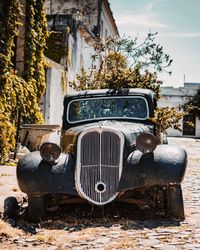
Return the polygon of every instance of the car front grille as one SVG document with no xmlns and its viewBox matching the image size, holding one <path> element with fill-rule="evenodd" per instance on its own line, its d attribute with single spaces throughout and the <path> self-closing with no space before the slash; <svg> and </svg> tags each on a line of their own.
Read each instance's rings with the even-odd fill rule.
<svg viewBox="0 0 200 250">
<path fill-rule="evenodd" d="M 124 139 L 123 135 L 119 132 L 114 130 L 108 129 L 93 129 L 83 133 L 79 137 L 78 141 L 77 154 L 76 179 L 76 184 L 77 190 L 79 194 L 91 202 L 98 205 L 102 205 L 107 203 L 113 200 L 117 195 L 117 188 L 119 184 L 120 179 L 122 170 L 122 156 Z"/>
</svg>

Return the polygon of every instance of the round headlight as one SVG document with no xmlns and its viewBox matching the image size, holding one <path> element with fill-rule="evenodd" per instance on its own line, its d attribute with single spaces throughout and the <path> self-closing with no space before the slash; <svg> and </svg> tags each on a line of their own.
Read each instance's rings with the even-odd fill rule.
<svg viewBox="0 0 200 250">
<path fill-rule="evenodd" d="M 140 134 L 137 138 L 136 143 L 137 148 L 143 153 L 149 153 L 154 151 L 158 143 L 157 139 L 153 134 L 149 133 L 142 133 L 144 134 Z"/>
<path fill-rule="evenodd" d="M 48 142 L 44 142 L 40 148 L 40 154 L 43 159 L 44 160 L 48 162 L 55 162 L 59 157 L 61 153 L 61 149 L 57 144 Z"/>
</svg>

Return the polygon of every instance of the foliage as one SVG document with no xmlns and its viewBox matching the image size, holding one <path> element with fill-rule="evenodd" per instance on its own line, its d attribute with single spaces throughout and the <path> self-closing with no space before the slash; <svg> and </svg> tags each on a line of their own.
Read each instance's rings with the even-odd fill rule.
<svg viewBox="0 0 200 250">
<path fill-rule="evenodd" d="M 157 135 L 160 141 L 162 141 L 161 140 L 160 136 L 163 134 L 167 134 L 167 129 L 169 128 L 173 128 L 177 130 L 181 131 L 181 127 L 180 129 L 181 124 L 179 123 L 180 119 L 187 113 L 179 111 L 178 108 L 172 107 L 157 107 L 154 114 L 154 117 L 149 119 L 156 125 L 156 129 Z"/>
<path fill-rule="evenodd" d="M 12 58 L 14 54 L 13 50 L 14 46 L 14 39 L 18 32 L 17 26 L 20 12 L 20 8 L 19 1 L 6 0 L 0 2 L 0 13 L 1 11 L 0 19 L 0 31 L 1 29 L 0 38 L 0 162 L 3 162 L 8 159 L 8 155 L 10 150 L 14 147 L 15 127 L 13 119 L 13 107 L 16 102 L 16 94 L 14 90 L 15 89 L 11 89 L 13 81 L 12 80 Z"/>
<path fill-rule="evenodd" d="M 12 65 L 11 61 L 14 54 L 12 50 L 14 46 L 14 38 L 18 33 L 17 26 L 19 23 L 18 19 L 20 11 L 20 6 L 19 1 L 5 0 L 1 0 L 0 5 L 0 13 L 1 11 L 0 20 L 0 31 L 1 29 L 0 36 L 0 75 L 3 75 L 7 73 L 10 69 Z"/>
<path fill-rule="evenodd" d="M 66 49 L 64 45 L 63 33 L 59 31 L 53 31 L 49 32 L 49 37 L 47 38 L 47 42 L 45 50 L 45 52 L 44 52 L 47 57 L 58 63 L 60 63 L 61 59 L 65 54 L 66 56 Z"/>
<path fill-rule="evenodd" d="M 157 80 L 157 72 L 167 71 L 165 69 L 171 65 L 172 61 L 168 55 L 164 53 L 162 47 L 154 42 L 156 34 L 150 33 L 139 46 L 137 38 L 133 40 L 130 38 L 109 38 L 104 42 L 98 42 L 94 45 L 96 49 L 102 55 L 102 61 L 98 70 L 94 63 L 98 60 L 98 55 L 92 55 L 93 62 L 93 66 L 88 73 L 83 68 L 81 74 L 77 74 L 77 80 L 70 83 L 71 87 L 77 90 L 107 88 L 111 89 L 130 88 L 128 87 L 137 88 L 148 88 L 153 90 L 159 98 L 159 89 L 162 82 Z"/>
<path fill-rule="evenodd" d="M 149 33 L 142 43 L 138 44 L 138 39 L 124 38 L 110 38 L 103 42 L 97 43 L 95 47 L 100 53 L 103 58 L 99 69 L 97 69 L 94 63 L 98 58 L 97 54 L 92 56 L 93 61 L 94 61 L 92 69 L 87 73 L 86 70 L 82 69 L 81 73 L 77 75 L 77 80 L 70 83 L 71 87 L 77 90 L 95 89 L 106 88 L 112 89 L 129 88 L 147 88 L 153 90 L 156 94 L 158 100 L 160 89 L 162 82 L 157 79 L 157 73 L 162 71 L 172 74 L 166 69 L 171 65 L 172 61 L 169 55 L 165 54 L 163 51 L 163 47 L 155 43 L 155 38 L 156 34 Z M 151 119 L 153 123 L 155 123 L 157 129 L 158 137 L 160 137 L 161 133 L 167 133 L 167 129 L 170 127 L 180 130 L 179 120 L 187 113 L 181 112 L 175 108 L 165 107 L 167 108 L 157 108 L 155 111 L 155 116 Z"/>
<path fill-rule="evenodd" d="M 42 116 L 39 111 L 38 101 L 44 90 L 45 85 L 43 52 L 46 38 L 46 22 L 43 4 L 44 4 L 44 0 L 34 1 L 27 1 L 27 7 L 35 8 L 35 14 L 33 18 L 32 14 L 30 16 L 26 15 L 27 23 L 29 19 L 34 21 L 35 27 L 29 32 L 35 37 L 28 35 L 26 37 L 26 42 L 25 59 L 26 61 L 24 78 L 17 76 L 14 69 L 13 60 L 15 48 L 15 40 L 18 35 L 19 20 L 20 14 L 20 5 L 19 0 L 2 0 L 0 3 L 0 31 L 1 29 L 0 38 L 0 146 L 0 163 L 4 163 L 8 159 L 9 151 L 15 147 L 15 139 L 16 128 L 19 122 L 29 121 L 40 122 L 42 121 Z"/>
<path fill-rule="evenodd" d="M 13 125 L 8 119 L 7 117 L 2 114 L 0 114 L 0 162 L 3 163 L 9 159 L 9 152 L 14 148 L 15 142 L 15 136 L 14 138 L 15 129 Z"/>
<path fill-rule="evenodd" d="M 145 88 L 152 89 L 159 97 L 159 92 L 161 81 L 158 81 L 156 72 L 152 73 L 146 70 L 142 75 L 140 69 L 140 65 L 138 65 L 133 69 L 128 67 L 124 68 L 119 66 L 115 67 L 112 65 L 113 67 L 105 70 L 103 69 L 100 71 L 93 70 L 92 69 L 93 73 L 88 74 L 82 67 L 81 74 L 77 75 L 78 85 L 76 81 L 70 82 L 70 86 L 78 90 L 109 88 L 109 89 L 132 88 Z"/>
<path fill-rule="evenodd" d="M 194 96 L 192 100 L 187 103 L 185 103 L 187 104 L 183 106 L 183 109 L 189 113 L 191 113 L 196 114 L 199 119 L 200 117 L 200 87 L 197 91 L 197 94 Z"/>
<path fill-rule="evenodd" d="M 36 123 L 43 121 L 41 113 L 39 111 L 38 103 L 45 90 L 45 69 L 44 50 L 46 43 L 46 39 L 48 35 L 47 28 L 47 22 L 44 7 L 44 0 L 26 0 L 26 21 L 25 44 L 25 57 L 24 74 L 24 78 L 32 89 L 29 94 L 29 99 L 31 103 L 32 108 L 30 110 L 30 115 L 26 118 L 28 118 L 27 122 Z"/>
<path fill-rule="evenodd" d="M 170 74 L 172 73 L 166 70 L 171 64 L 173 60 L 171 59 L 169 55 L 164 53 L 163 48 L 161 45 L 155 43 L 155 40 L 157 33 L 148 33 L 144 40 L 140 42 L 138 37 L 133 39 L 129 37 L 128 38 L 124 37 L 123 38 L 117 37 L 112 38 L 111 36 L 104 41 L 97 41 L 95 47 L 98 51 L 102 52 L 103 50 L 107 54 L 114 52 L 118 52 L 124 55 L 125 58 L 129 60 L 129 68 L 133 67 L 139 64 L 142 69 L 148 69 L 151 71 L 162 72 L 164 71 Z"/>
</svg>

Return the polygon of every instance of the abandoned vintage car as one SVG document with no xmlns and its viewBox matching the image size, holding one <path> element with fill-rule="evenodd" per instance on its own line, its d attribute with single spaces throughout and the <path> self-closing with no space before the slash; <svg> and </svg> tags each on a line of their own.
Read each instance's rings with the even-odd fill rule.
<svg viewBox="0 0 200 250">
<path fill-rule="evenodd" d="M 113 201 L 129 202 L 154 208 L 160 208 L 165 211 L 167 216 L 184 219 L 184 210 L 181 186 L 187 163 L 187 155 L 183 149 L 174 145 L 159 144 L 156 135 L 156 128 L 149 118 L 153 117 L 156 101 L 154 92 L 146 89 L 126 89 L 121 91 L 107 90 L 95 90 L 79 92 L 67 95 L 64 100 L 64 111 L 60 145 L 50 142 L 43 143 L 39 151 L 31 152 L 19 160 L 17 168 L 17 178 L 20 189 L 28 195 L 28 211 L 30 219 L 39 220 L 43 218 L 50 202 L 50 197 L 59 204 L 64 202 L 69 203 L 77 199 L 89 202 L 96 205 L 103 206 Z"/>
</svg>

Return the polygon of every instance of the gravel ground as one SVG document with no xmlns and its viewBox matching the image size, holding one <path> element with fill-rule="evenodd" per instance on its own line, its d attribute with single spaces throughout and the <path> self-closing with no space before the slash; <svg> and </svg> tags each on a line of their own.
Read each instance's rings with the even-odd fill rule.
<svg viewBox="0 0 200 250">
<path fill-rule="evenodd" d="M 168 220 L 159 218 L 146 218 L 132 215 L 130 208 L 126 214 L 121 213 L 113 206 L 109 211 L 97 210 L 95 214 L 91 206 L 83 211 L 84 207 L 78 210 L 74 206 L 68 213 L 70 216 L 63 214 L 62 218 L 54 216 L 39 224 L 28 224 L 24 221 L 25 229 L 29 226 L 33 226 L 38 229 L 36 234 L 27 233 L 23 230 L 10 227 L 8 224 L 0 220 L 0 249 L 58 249 L 56 250 L 69 249 L 77 250 L 86 249 L 157 249 L 200 249 L 200 218 L 199 214 L 200 202 L 200 156 L 199 152 L 200 148 L 200 140 L 180 138 L 169 138 L 169 144 L 178 144 L 187 150 L 188 156 L 188 165 L 185 177 L 182 184 L 185 207 L 185 212 L 186 218 L 183 222 Z M 10 167 L 0 166 L 0 211 L 2 211 L 3 200 L 8 196 L 13 195 L 20 200 L 23 195 L 18 189 L 15 176 L 15 167 Z"/>
</svg>

